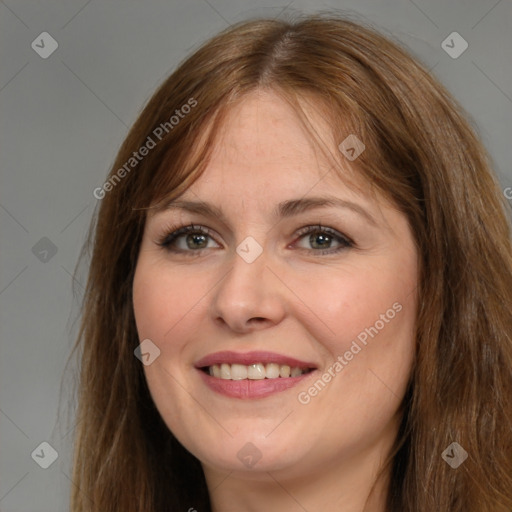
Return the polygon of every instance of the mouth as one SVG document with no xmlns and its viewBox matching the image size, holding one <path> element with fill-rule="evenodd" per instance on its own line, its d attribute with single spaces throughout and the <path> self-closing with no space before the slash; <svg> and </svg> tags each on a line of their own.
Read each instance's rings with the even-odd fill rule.
<svg viewBox="0 0 512 512">
<path fill-rule="evenodd" d="M 239 353 L 224 351 L 207 356 L 196 363 L 195 368 L 199 371 L 203 381 L 210 389 L 226 396 L 237 398 L 262 398 L 281 391 L 291 388 L 317 370 L 317 365 L 279 354 L 261 351 L 246 353 Z"/>
<path fill-rule="evenodd" d="M 255 351 L 244 353 L 240 353 L 229 351 L 221 351 L 209 355 L 196 362 L 195 367 L 208 374 L 213 377 L 228 380 L 258 380 L 297 377 L 315 370 L 317 367 L 315 364 L 306 362 L 292 357 L 276 353 L 261 351 Z"/>
<path fill-rule="evenodd" d="M 284 378 L 297 377 L 315 370 L 315 368 L 306 368 L 275 363 L 254 363 L 249 365 L 222 363 L 203 367 L 199 369 L 213 377 L 225 380 L 246 380 L 280 379 Z"/>
</svg>

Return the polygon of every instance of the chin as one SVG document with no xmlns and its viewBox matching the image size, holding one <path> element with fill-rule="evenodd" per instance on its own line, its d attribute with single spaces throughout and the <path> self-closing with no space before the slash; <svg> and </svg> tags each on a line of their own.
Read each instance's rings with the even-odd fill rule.
<svg viewBox="0 0 512 512">
<path fill-rule="evenodd" d="M 278 471 L 297 466 L 299 461 L 303 454 L 299 453 L 299 446 L 284 443 L 282 439 L 264 440 L 264 435 L 261 436 L 262 440 L 250 441 L 249 437 L 239 435 L 222 444 L 217 443 L 214 450 L 209 446 L 199 447 L 198 451 L 194 454 L 204 465 L 212 467 L 218 470 L 238 472 L 252 474 Z"/>
</svg>

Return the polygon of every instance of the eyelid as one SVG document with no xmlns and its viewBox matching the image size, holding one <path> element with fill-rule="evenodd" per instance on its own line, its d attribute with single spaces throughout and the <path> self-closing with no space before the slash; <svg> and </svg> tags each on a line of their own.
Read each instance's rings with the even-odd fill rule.
<svg viewBox="0 0 512 512">
<path fill-rule="evenodd" d="M 207 247 L 196 250 L 171 249 L 171 244 L 182 236 L 191 233 L 196 233 L 205 235 L 218 244 L 214 231 L 204 225 L 191 223 L 168 226 L 164 231 L 164 235 L 158 238 L 155 243 L 170 252 L 189 255 L 200 255 L 203 250 L 212 249 Z M 293 235 L 295 239 L 288 247 L 296 245 L 298 241 L 307 235 L 317 232 L 326 233 L 342 244 L 339 248 L 317 249 L 312 249 L 298 248 L 308 253 L 316 255 L 335 254 L 340 252 L 345 249 L 353 248 L 355 245 L 351 238 L 335 229 L 319 224 L 308 225 L 296 230 Z"/>
<path fill-rule="evenodd" d="M 351 244 L 354 244 L 354 241 L 350 237 L 339 231 L 331 227 L 318 224 L 312 224 L 314 225 L 309 225 L 299 229 L 295 233 L 295 235 L 301 237 L 307 234 L 318 232 L 324 232 L 329 234 L 335 237 L 338 237 L 342 239 Z"/>
<path fill-rule="evenodd" d="M 331 254 L 334 255 L 339 253 L 344 250 L 354 248 L 355 244 L 351 238 L 335 229 L 327 226 L 322 226 L 320 223 L 315 225 L 309 225 L 299 229 L 296 233 L 296 240 L 292 244 L 294 247 L 301 239 L 305 238 L 307 234 L 322 233 L 326 233 L 342 245 L 336 248 L 320 249 L 308 249 L 300 248 L 310 254 L 317 255 L 327 255 Z"/>
<path fill-rule="evenodd" d="M 163 229 L 164 234 L 156 240 L 157 244 L 165 247 L 169 245 L 179 237 L 188 233 L 195 232 L 203 234 L 208 236 L 217 243 L 218 243 L 213 235 L 214 231 L 205 226 L 198 224 L 191 223 L 187 224 L 183 224 L 171 225 Z"/>
</svg>

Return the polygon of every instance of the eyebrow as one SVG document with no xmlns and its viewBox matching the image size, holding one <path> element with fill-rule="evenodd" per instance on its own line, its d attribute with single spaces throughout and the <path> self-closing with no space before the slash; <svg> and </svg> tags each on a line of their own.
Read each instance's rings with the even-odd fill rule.
<svg viewBox="0 0 512 512">
<path fill-rule="evenodd" d="M 332 196 L 321 196 L 287 200 L 280 203 L 273 209 L 272 216 L 277 219 L 288 218 L 314 209 L 334 207 L 348 209 L 358 214 L 374 226 L 378 227 L 378 224 L 372 215 L 359 204 Z M 229 224 L 222 210 L 216 206 L 203 201 L 199 201 L 181 200 L 177 199 L 166 204 L 162 209 L 163 211 L 176 208 L 184 210 L 189 212 L 217 218 L 224 223 Z"/>
</svg>

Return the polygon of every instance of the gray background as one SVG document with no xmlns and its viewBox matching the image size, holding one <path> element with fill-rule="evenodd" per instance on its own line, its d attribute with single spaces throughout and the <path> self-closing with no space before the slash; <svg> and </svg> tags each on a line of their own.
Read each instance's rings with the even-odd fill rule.
<svg viewBox="0 0 512 512">
<path fill-rule="evenodd" d="M 76 331 L 76 319 L 87 268 L 78 273 L 72 290 L 74 267 L 97 201 L 92 190 L 102 184 L 118 148 L 144 103 L 177 63 L 208 38 L 235 21 L 258 15 L 277 17 L 283 11 L 314 11 L 331 8 L 342 9 L 357 19 L 368 20 L 405 43 L 456 96 L 475 121 L 477 129 L 493 157 L 503 189 L 512 186 L 510 151 L 512 127 L 512 0 L 352 0 L 327 2 L 262 0 L 241 2 L 230 0 L 193 0 L 181 3 L 176 1 L 96 0 L 8 0 L 0 1 L 1 190 L 0 194 L 1 257 L 0 264 L 1 351 L 0 364 L 0 511 L 67 511 L 70 486 L 70 458 L 73 433 L 73 389 L 75 362 L 66 365 Z M 59 43 L 56 51 L 44 60 L 30 45 L 45 30 Z M 455 30 L 468 42 L 468 49 L 455 60 L 440 45 Z M 38 448 L 33 460 L 31 454 L 45 440 L 59 453 L 52 466 L 44 470 L 35 462 L 50 462 L 48 448 Z"/>
</svg>

